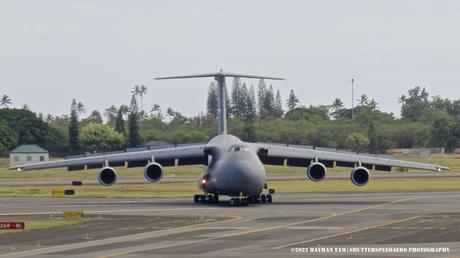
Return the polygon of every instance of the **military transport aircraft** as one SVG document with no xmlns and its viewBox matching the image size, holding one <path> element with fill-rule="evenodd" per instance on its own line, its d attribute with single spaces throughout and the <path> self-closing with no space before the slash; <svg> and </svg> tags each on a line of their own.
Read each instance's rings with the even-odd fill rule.
<svg viewBox="0 0 460 258">
<path fill-rule="evenodd" d="M 268 189 L 266 172 L 264 165 L 271 165 L 305 167 L 308 180 L 317 181 L 325 180 L 327 168 L 336 166 L 351 167 L 351 182 L 358 186 L 363 186 L 370 180 L 370 169 L 390 172 L 393 167 L 438 171 L 449 168 L 443 166 L 358 155 L 324 151 L 296 147 L 271 144 L 243 142 L 235 136 L 227 134 L 225 95 L 225 77 L 233 77 L 278 80 L 284 80 L 280 78 L 232 73 L 220 71 L 216 73 L 212 73 L 156 78 L 157 80 L 191 78 L 212 77 L 218 82 L 218 135 L 205 144 L 158 149 L 127 152 L 38 163 L 11 167 L 20 171 L 65 167 L 70 171 L 96 168 L 100 169 L 97 178 L 101 185 L 110 186 L 116 183 L 117 175 L 114 167 L 120 166 L 135 167 L 143 167 L 144 176 L 150 182 L 156 182 L 163 178 L 164 172 L 163 167 L 168 166 L 201 164 L 205 166 L 205 171 L 199 179 L 197 183 L 203 194 L 193 196 L 196 203 L 219 203 L 219 195 L 231 196 L 230 202 L 231 206 L 253 203 L 271 203 L 274 190 L 269 188 L 268 194 L 263 194 L 264 189 Z"/>
</svg>

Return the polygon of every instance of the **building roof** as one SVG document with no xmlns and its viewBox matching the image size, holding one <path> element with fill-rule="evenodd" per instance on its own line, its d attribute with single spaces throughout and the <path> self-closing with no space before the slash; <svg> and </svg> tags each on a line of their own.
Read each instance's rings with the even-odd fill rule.
<svg viewBox="0 0 460 258">
<path fill-rule="evenodd" d="M 37 145 L 33 144 L 24 144 L 9 152 L 12 153 L 48 153 L 48 151 L 42 148 Z"/>
</svg>

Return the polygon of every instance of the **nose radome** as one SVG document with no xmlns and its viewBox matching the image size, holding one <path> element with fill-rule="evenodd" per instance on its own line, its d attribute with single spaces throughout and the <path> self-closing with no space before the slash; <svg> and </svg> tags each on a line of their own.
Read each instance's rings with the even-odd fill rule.
<svg viewBox="0 0 460 258">
<path fill-rule="evenodd" d="M 259 191 L 263 186 L 265 184 L 263 176 L 258 174 L 250 164 L 240 163 L 236 163 L 231 166 L 227 172 L 224 180 L 220 182 L 218 187 L 223 190 L 230 192 L 251 194 L 251 193 Z"/>
</svg>

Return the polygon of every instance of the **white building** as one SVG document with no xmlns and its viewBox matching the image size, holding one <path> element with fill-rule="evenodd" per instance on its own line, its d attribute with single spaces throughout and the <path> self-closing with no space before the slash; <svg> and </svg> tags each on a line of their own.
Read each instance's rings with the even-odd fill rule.
<svg viewBox="0 0 460 258">
<path fill-rule="evenodd" d="M 41 162 L 49 161 L 49 152 L 40 147 L 36 145 L 23 144 L 10 152 L 10 166 L 22 165 L 25 164 Z"/>
</svg>

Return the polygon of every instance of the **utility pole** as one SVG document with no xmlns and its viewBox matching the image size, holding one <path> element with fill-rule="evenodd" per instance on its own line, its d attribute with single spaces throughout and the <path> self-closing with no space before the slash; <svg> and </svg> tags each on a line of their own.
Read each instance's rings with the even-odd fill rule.
<svg viewBox="0 0 460 258">
<path fill-rule="evenodd" d="M 354 78 L 352 78 L 351 81 L 352 94 L 351 98 L 352 96 L 351 100 L 352 108 L 351 110 L 352 120 L 354 120 Z"/>
</svg>

